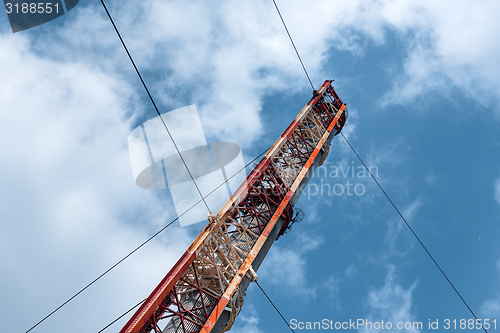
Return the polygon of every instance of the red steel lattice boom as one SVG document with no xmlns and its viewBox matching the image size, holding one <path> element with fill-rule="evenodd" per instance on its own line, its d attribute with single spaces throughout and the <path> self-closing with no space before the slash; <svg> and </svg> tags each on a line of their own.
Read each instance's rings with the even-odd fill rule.
<svg viewBox="0 0 500 333">
<path fill-rule="evenodd" d="M 209 223 L 119 333 L 210 333 L 217 333 L 229 330 L 242 307 L 246 289 L 250 283 L 257 280 L 256 271 L 276 238 L 284 233 L 292 218 L 294 205 L 315 168 L 322 164 L 328 153 L 331 139 L 342 130 L 347 118 L 347 111 L 331 85 L 328 79 L 313 96 L 282 135 L 250 173 L 246 180 L 214 216 L 209 216 Z"/>
</svg>

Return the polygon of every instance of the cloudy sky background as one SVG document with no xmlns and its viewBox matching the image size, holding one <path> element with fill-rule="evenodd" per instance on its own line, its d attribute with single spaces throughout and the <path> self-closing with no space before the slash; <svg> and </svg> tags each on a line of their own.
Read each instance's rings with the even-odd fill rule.
<svg viewBox="0 0 500 333">
<path fill-rule="evenodd" d="M 500 250 L 498 246 L 500 214 L 500 56 L 499 2 L 492 1 L 297 1 L 277 2 L 316 88 L 326 79 L 335 79 L 334 86 L 351 113 L 344 131 L 366 163 L 379 169 L 377 178 L 479 318 L 500 319 Z M 133 128 L 156 115 L 99 1 L 82 1 L 76 8 L 53 22 L 13 35 L 6 14 L 0 16 L 0 315 L 4 331 L 24 332 L 176 216 L 168 191 L 144 190 L 134 185 L 126 139 Z M 232 141 L 242 147 L 246 163 L 275 141 L 311 96 L 310 88 L 271 1 L 221 2 L 149 1 L 107 1 L 111 13 L 162 112 L 196 103 L 208 141 Z M 317 177 L 311 181 L 319 190 L 323 184 L 361 184 L 365 190 L 362 196 L 315 194 L 312 185 L 297 204 L 307 217 L 274 245 L 259 272 L 259 281 L 286 317 L 304 321 L 369 319 L 375 321 L 419 321 L 457 319 L 472 317 L 371 179 L 356 176 Z M 96 332 L 148 295 L 199 232 L 201 224 L 183 229 L 175 224 L 38 327 L 32 332 L 53 332 L 68 328 L 75 332 Z M 288 329 L 255 285 L 250 287 L 243 311 L 235 324 L 233 332 L 280 332 Z M 325 167 L 357 170 L 360 164 L 341 137 L 335 138 Z M 125 319 L 107 330 L 119 331 Z"/>
</svg>

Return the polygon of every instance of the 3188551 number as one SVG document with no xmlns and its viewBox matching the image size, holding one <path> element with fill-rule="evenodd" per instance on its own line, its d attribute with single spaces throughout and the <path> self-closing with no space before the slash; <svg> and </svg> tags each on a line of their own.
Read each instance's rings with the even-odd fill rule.
<svg viewBox="0 0 500 333">
<path fill-rule="evenodd" d="M 41 14 L 45 13 L 49 14 L 53 12 L 58 13 L 58 3 L 53 4 L 51 3 L 25 3 L 19 4 L 17 3 L 13 5 L 12 3 L 6 3 L 6 10 L 7 14 L 14 13 L 22 13 L 27 14 L 29 13 L 34 14 L 36 13 Z"/>
<path fill-rule="evenodd" d="M 481 329 L 484 327 L 486 330 L 491 328 L 496 329 L 497 327 L 497 320 L 495 319 L 490 321 L 490 319 L 475 319 L 477 320 L 471 319 L 467 320 L 465 319 L 461 319 L 457 320 L 457 319 L 452 320 L 448 319 L 444 319 L 444 329 Z"/>
</svg>

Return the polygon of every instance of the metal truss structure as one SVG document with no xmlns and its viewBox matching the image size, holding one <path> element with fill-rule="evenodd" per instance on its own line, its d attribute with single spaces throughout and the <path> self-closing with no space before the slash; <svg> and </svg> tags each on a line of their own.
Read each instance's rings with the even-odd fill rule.
<svg viewBox="0 0 500 333">
<path fill-rule="evenodd" d="M 340 132 L 347 118 L 347 111 L 331 85 L 332 80 L 324 83 L 281 136 L 251 172 L 244 182 L 217 213 L 209 213 L 209 223 L 119 333 L 215 333 L 229 330 L 242 307 L 246 289 L 250 283 L 257 280 L 256 271 L 274 240 L 286 231 L 293 214 L 293 206 L 316 166 L 322 164 L 328 153 L 331 139 Z"/>
</svg>

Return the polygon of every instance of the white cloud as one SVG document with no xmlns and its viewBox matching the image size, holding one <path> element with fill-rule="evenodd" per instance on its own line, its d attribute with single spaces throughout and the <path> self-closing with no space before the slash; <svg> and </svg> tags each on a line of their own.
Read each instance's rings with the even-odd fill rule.
<svg viewBox="0 0 500 333">
<path fill-rule="evenodd" d="M 408 103 L 420 96 L 424 96 L 431 91 L 447 95 L 455 88 L 460 89 L 461 93 L 483 106 L 492 106 L 498 109 L 500 81 L 496 74 L 500 69 L 500 62 L 498 58 L 499 44 L 494 42 L 499 39 L 500 25 L 494 13 L 498 12 L 500 4 L 494 1 L 484 1 L 474 2 L 473 7 L 469 1 L 455 1 L 449 0 L 437 2 L 432 0 L 396 2 L 387 0 L 374 2 L 364 0 L 337 2 L 333 5 L 330 1 L 322 0 L 312 4 L 298 1 L 289 1 L 280 5 L 290 31 L 313 78 L 320 77 L 321 65 L 325 60 L 326 51 L 331 47 L 352 52 L 355 56 L 364 54 L 365 36 L 379 45 L 383 44 L 389 33 L 394 33 L 404 44 L 408 51 L 403 63 L 403 73 L 396 73 L 393 89 L 381 101 L 383 105 L 389 103 Z M 273 12 L 268 10 L 264 17 L 274 29 L 279 29 L 275 39 L 280 40 L 279 25 Z M 287 66 L 291 63 L 293 71 L 297 67 L 285 52 Z M 258 11 L 267 7 L 259 2 Z M 315 20 L 309 21 L 302 18 L 314 16 Z M 245 15 L 249 12 L 252 18 L 255 12 L 246 10 Z M 319 11 L 323 15 L 313 15 Z M 284 52 L 289 51 L 283 46 Z"/>
<path fill-rule="evenodd" d="M 296 251 L 291 249 L 283 249 L 274 245 L 273 249 L 267 256 L 262 266 L 259 270 L 259 276 L 268 283 L 272 284 L 276 287 L 287 293 L 289 297 L 295 297 L 299 295 L 314 298 L 316 294 L 316 290 L 310 286 L 306 277 L 306 272 L 307 262 L 300 251 Z M 294 294 L 289 293 L 290 289 L 294 291 Z"/>
<path fill-rule="evenodd" d="M 435 188 L 439 186 L 439 182 L 441 178 L 441 177 L 436 175 L 433 171 L 429 171 L 427 175 L 424 180 L 426 185 L 432 188 Z"/>
<path fill-rule="evenodd" d="M 279 243 L 274 245 L 266 257 L 259 271 L 259 277 L 279 289 L 288 297 L 304 296 L 310 299 L 316 297 L 316 288 L 307 277 L 308 266 L 305 256 L 307 252 L 315 250 L 324 242 L 324 238 L 318 235 L 308 236 L 302 233 L 297 239 L 292 248 L 282 248 Z M 290 294 L 290 290 L 295 291 Z"/>
<path fill-rule="evenodd" d="M 497 178 L 494 184 L 494 197 L 496 201 L 500 204 L 500 177 L 498 178 Z"/>
<path fill-rule="evenodd" d="M 388 228 L 384 240 L 388 245 L 382 256 L 383 256 L 384 260 L 387 260 L 394 256 L 402 257 L 406 255 L 413 247 L 413 242 L 409 246 L 407 242 L 403 243 L 406 248 L 402 250 L 400 248 L 401 242 L 400 238 L 401 232 L 405 231 L 409 231 L 405 223 L 399 218 L 387 220 L 387 224 Z M 422 199 L 417 198 L 405 209 L 402 212 L 402 214 L 411 226 L 413 226 L 412 220 L 413 220 L 420 207 L 423 205 Z"/>
<path fill-rule="evenodd" d="M 152 234 L 149 225 L 163 225 L 173 218 L 170 206 L 154 195 L 135 186 L 132 176 L 126 143 L 133 115 L 139 108 L 133 104 L 136 97 L 130 86 L 99 70 L 77 62 L 63 63 L 34 55 L 26 38 L 15 36 L 1 36 L 0 64 L 2 72 L 0 103 L 0 180 L 2 184 L 0 191 L 0 257 L 2 298 L 0 302 L 5 316 L 12 319 L 4 329 L 13 330 L 27 329 L 54 309 Z M 48 332 L 69 322 L 78 323 L 78 331 L 97 331 L 130 306 L 146 296 L 164 275 L 189 243 L 188 231 L 173 227 L 168 233 L 156 239 L 126 262 L 36 329 L 41 332 Z M 82 321 L 82 312 L 87 319 Z"/>
<path fill-rule="evenodd" d="M 395 139 L 394 141 L 381 147 L 376 148 L 372 147 L 370 151 L 366 160 L 367 165 L 378 167 L 375 171 L 374 175 L 377 179 L 381 179 L 380 178 L 376 171 L 380 171 L 379 169 L 398 166 L 404 161 L 404 158 L 400 155 L 402 150 L 408 150 L 410 149 L 406 143 L 401 139 Z"/>
<path fill-rule="evenodd" d="M 498 110 L 500 81 L 495 74 L 500 68 L 500 63 L 497 56 L 499 45 L 493 42 L 499 38 L 500 26 L 494 14 L 499 10 L 499 3 L 492 1 L 476 1 L 472 7 L 469 1 L 407 1 L 396 5 L 392 2 L 385 1 L 381 11 L 387 21 L 387 28 L 403 34 L 411 40 L 408 56 L 404 65 L 404 73 L 396 83 L 392 92 L 386 96 L 386 102 L 405 103 L 430 91 L 447 94 L 456 86 L 464 95 L 473 99 L 483 106 L 494 106 Z"/>
<path fill-rule="evenodd" d="M 335 308 L 339 313 L 341 310 L 341 303 L 339 297 L 340 285 L 342 281 L 342 279 L 337 277 L 334 275 L 328 278 L 323 284 L 322 289 L 323 290 L 322 294 L 328 299 L 328 303 L 333 305 L 333 303 Z"/>
<path fill-rule="evenodd" d="M 479 308 L 480 318 L 492 318 L 490 319 L 498 318 L 500 315 L 500 292 L 499 294 L 498 291 L 496 296 L 486 300 L 482 303 L 480 309 Z M 500 259 L 496 264 L 497 271 L 500 272 Z"/>
<path fill-rule="evenodd" d="M 500 297 L 495 298 L 497 299 L 489 299 L 483 302 L 479 310 L 480 314 L 481 314 L 481 318 L 498 318 L 500 315 Z"/>
<path fill-rule="evenodd" d="M 358 272 L 358 270 L 355 264 L 351 264 L 346 268 L 345 273 L 346 277 L 351 277 Z"/>
<path fill-rule="evenodd" d="M 412 220 L 420 208 L 422 207 L 423 203 L 421 198 L 418 198 L 413 201 L 410 206 L 403 211 L 403 215 L 407 221 Z"/>
<path fill-rule="evenodd" d="M 246 304 L 246 302 L 244 307 L 237 318 L 234 325 L 231 329 L 231 333 L 262 333 L 263 331 L 258 328 L 259 320 L 258 312 L 257 312 L 252 304 Z"/>
<path fill-rule="evenodd" d="M 370 313 L 366 316 L 367 320 L 372 323 L 384 321 L 386 325 L 389 321 L 392 325 L 392 329 L 385 329 L 365 326 L 359 330 L 362 332 L 377 332 L 386 331 L 397 332 L 401 331 L 410 332 L 419 332 L 418 326 L 413 326 L 413 322 L 417 322 L 412 306 L 413 306 L 412 294 L 417 285 L 417 281 L 413 283 L 410 287 L 406 289 L 398 283 L 394 265 L 389 265 L 388 271 L 383 288 L 372 289 L 368 294 L 366 303 Z M 412 323 L 410 329 L 397 329 L 397 323 Z"/>
<path fill-rule="evenodd" d="M 496 74 L 500 69 L 500 62 L 497 56 L 500 47 L 497 41 L 500 33 L 500 25 L 494 13 L 498 12 L 500 4 L 494 1 L 484 1 L 474 2 L 473 7 L 469 1 L 456 1 L 450 0 L 437 2 L 432 0 L 396 2 L 387 0 L 374 2 L 365 0 L 349 1 L 332 3 L 324 0 L 311 4 L 298 1 L 291 1 L 281 4 L 281 9 L 291 32 L 313 77 L 318 77 L 325 51 L 330 47 L 349 51 L 356 55 L 364 54 L 363 37 L 367 37 L 379 45 L 383 44 L 388 33 L 395 33 L 409 51 L 403 63 L 403 73 L 397 74 L 393 89 L 381 100 L 382 104 L 393 103 L 405 104 L 432 91 L 441 94 L 448 94 L 454 88 L 460 89 L 461 93 L 484 106 L 495 106 L 498 111 L 500 81 Z M 302 18 L 320 11 L 323 15 L 314 15 L 315 21 L 307 21 Z M 270 22 L 276 21 L 270 16 Z"/>
</svg>

